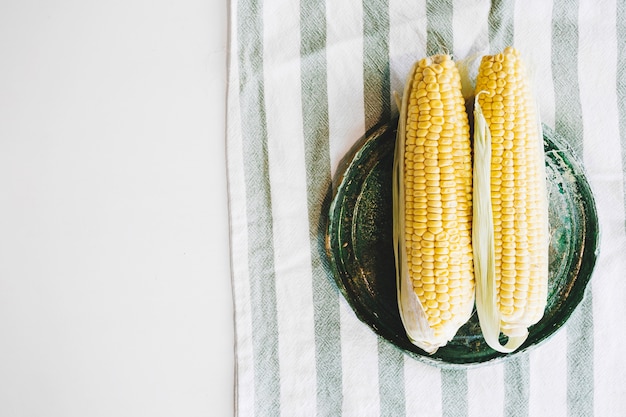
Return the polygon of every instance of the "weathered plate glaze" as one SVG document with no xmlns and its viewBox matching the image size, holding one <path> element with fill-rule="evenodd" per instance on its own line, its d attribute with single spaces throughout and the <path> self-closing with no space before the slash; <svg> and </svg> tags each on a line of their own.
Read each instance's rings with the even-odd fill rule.
<svg viewBox="0 0 626 417">
<path fill-rule="evenodd" d="M 476 314 L 460 329 L 453 340 L 430 356 L 409 342 L 402 325 L 397 306 L 394 259 L 392 241 L 392 204 L 391 185 L 396 123 L 392 122 L 374 130 L 363 139 L 343 162 L 334 186 L 326 238 L 326 248 L 337 285 L 360 320 L 370 326 L 376 333 L 417 359 L 438 366 L 469 366 L 490 363 L 512 357 L 537 345 L 549 338 L 562 326 L 582 299 L 598 255 L 599 228 L 593 195 L 581 167 L 567 147 L 552 131 L 544 126 L 544 143 L 550 207 L 550 269 L 548 302 L 543 319 L 531 328 L 529 337 L 523 346 L 515 352 L 507 355 L 492 350 L 482 338 Z"/>
</svg>

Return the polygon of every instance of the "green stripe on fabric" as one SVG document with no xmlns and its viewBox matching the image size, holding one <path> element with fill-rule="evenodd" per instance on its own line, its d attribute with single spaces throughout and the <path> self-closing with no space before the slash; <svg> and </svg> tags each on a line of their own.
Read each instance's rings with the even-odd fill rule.
<svg viewBox="0 0 626 417">
<path fill-rule="evenodd" d="M 240 24 L 238 28 L 238 59 L 240 78 L 241 127 L 244 157 L 244 174 L 246 193 L 246 211 L 248 223 L 248 258 L 250 282 L 251 313 L 255 330 L 252 335 L 255 391 L 254 400 L 255 415 L 264 416 L 277 415 L 280 410 L 280 394 L 277 315 L 276 306 L 271 191 L 269 181 L 269 169 L 267 143 L 266 110 L 264 100 L 262 40 L 263 26 L 261 5 L 255 0 L 240 0 L 237 11 Z"/>
<path fill-rule="evenodd" d="M 379 362 L 379 385 L 380 407 L 380 415 L 384 417 L 401 417 L 406 415 L 405 398 L 404 371 L 404 356 L 399 350 L 383 339 L 379 338 L 378 344 Z"/>
<path fill-rule="evenodd" d="M 505 47 L 513 45 L 514 39 L 514 24 L 513 26 L 515 0 L 493 0 L 491 8 L 489 12 L 488 21 L 490 47 L 491 53 L 500 53 Z"/>
<path fill-rule="evenodd" d="M 578 81 L 578 21 L 579 5 L 577 1 L 567 0 L 555 0 L 553 9 L 552 66 L 555 94 L 555 131 L 568 141 L 579 158 L 582 158 L 583 142 L 583 124 Z M 593 369 L 593 358 L 594 354 L 592 300 L 591 288 L 589 286 L 584 298 L 567 323 L 567 407 L 569 416 L 592 416 L 594 408 Z"/>
<path fill-rule="evenodd" d="M 311 249 L 312 277 L 315 332 L 315 354 L 317 382 L 317 412 L 319 416 L 340 416 L 342 407 L 342 381 L 340 329 L 339 293 L 333 282 L 324 247 L 324 229 L 325 225 L 323 213 L 327 212 L 329 205 L 331 177 L 329 139 L 328 102 L 326 71 L 326 10 L 324 1 L 313 0 L 300 3 L 301 67 L 301 90 L 307 185 L 309 228 Z"/>
<path fill-rule="evenodd" d="M 458 369 L 441 369 L 442 389 L 442 415 L 445 417 L 464 417 L 468 415 L 468 390 L 467 371 Z"/>
<path fill-rule="evenodd" d="M 389 52 L 389 6 L 387 0 L 363 1 L 363 33 L 364 106 L 366 131 L 382 122 L 387 122 L 391 117 L 391 104 Z M 378 357 L 380 412 L 380 416 L 401 417 L 405 415 L 405 407 L 403 367 L 404 359 L 402 353 L 387 342 L 379 338 L 378 343 Z"/>
<path fill-rule="evenodd" d="M 586 292 L 585 297 L 570 318 L 567 324 L 567 407 L 569 416 L 593 416 L 594 401 L 593 342 L 592 294 L 589 286 Z"/>
<path fill-rule="evenodd" d="M 453 33 L 453 0 L 440 1 L 434 0 L 426 0 L 427 23 L 426 30 L 427 34 L 426 47 L 427 56 L 443 53 L 452 53 L 454 44 Z M 467 375 L 465 370 L 441 370 L 442 409 L 444 417 L 463 417 L 468 415 L 468 390 Z"/>
<path fill-rule="evenodd" d="M 451 53 L 453 49 L 453 0 L 426 0 L 427 24 L 426 28 L 427 34 L 427 39 L 426 52 L 428 56 L 444 53 Z"/>
<path fill-rule="evenodd" d="M 379 0 L 375 1 L 363 1 L 363 28 L 364 32 L 363 51 L 365 128 L 368 130 L 380 122 L 389 120 L 391 115 L 390 71 L 389 58 L 389 8 L 387 0 Z"/>
<path fill-rule="evenodd" d="M 583 133 L 582 114 L 578 81 L 578 26 L 577 22 L 579 5 L 577 0 L 554 0 L 552 21 L 553 26 L 552 35 L 552 67 L 555 98 L 555 131 L 568 141 L 579 158 L 582 158 L 582 137 Z"/>
<path fill-rule="evenodd" d="M 626 173 L 626 22 L 626 2 L 622 1 L 617 1 L 616 5 L 617 43 L 617 78 L 616 83 L 618 103 L 620 139 L 622 151 L 622 170 Z M 623 183 L 624 197 L 625 195 L 624 208 L 626 212 L 626 176 Z M 626 230 L 626 221 L 624 226 Z"/>
<path fill-rule="evenodd" d="M 504 416 L 513 417 L 524 417 L 529 415 L 530 379 L 530 362 L 528 353 L 524 353 L 518 355 L 504 365 L 504 382 L 505 386 L 504 401 Z"/>
</svg>

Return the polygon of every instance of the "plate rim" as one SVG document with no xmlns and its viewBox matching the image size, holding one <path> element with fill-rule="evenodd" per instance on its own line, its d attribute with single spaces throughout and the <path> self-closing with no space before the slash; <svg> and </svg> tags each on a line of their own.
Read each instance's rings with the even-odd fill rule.
<svg viewBox="0 0 626 417">
<path fill-rule="evenodd" d="M 393 135 L 395 144 L 395 134 L 398 118 L 380 123 L 372 128 L 353 145 L 340 161 L 335 174 L 331 180 L 330 202 L 326 211 L 327 217 L 324 242 L 325 250 L 332 272 L 334 282 L 358 319 L 379 337 L 418 361 L 441 368 L 457 368 L 467 369 L 506 361 L 540 346 L 559 332 L 586 296 L 595 268 L 600 250 L 600 237 L 601 233 L 595 196 L 582 162 L 567 141 L 546 125 L 542 123 L 544 148 L 550 143 L 572 169 L 578 189 L 585 189 L 588 198 L 580 199 L 584 207 L 583 213 L 591 217 L 584 222 L 584 236 L 579 269 L 575 277 L 581 277 L 582 281 L 577 287 L 582 286 L 581 290 L 574 293 L 570 302 L 564 308 L 558 309 L 551 324 L 554 329 L 530 344 L 525 344 L 514 352 L 506 354 L 495 352 L 486 360 L 466 362 L 452 362 L 415 351 L 420 349 L 409 342 L 402 344 L 385 334 L 371 322 L 369 317 L 362 311 L 352 297 L 353 292 L 346 286 L 344 272 L 338 266 L 344 263 L 339 261 L 332 243 L 333 225 L 338 222 L 336 214 L 341 208 L 343 200 L 339 198 L 343 189 L 347 187 L 346 179 L 366 152 L 377 143 L 382 136 Z M 596 233 L 586 233 L 590 229 Z"/>
</svg>

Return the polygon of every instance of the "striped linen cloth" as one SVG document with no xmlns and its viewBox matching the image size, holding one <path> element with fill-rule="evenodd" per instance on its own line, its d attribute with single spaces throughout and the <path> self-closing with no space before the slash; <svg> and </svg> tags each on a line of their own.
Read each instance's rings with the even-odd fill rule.
<svg viewBox="0 0 626 417">
<path fill-rule="evenodd" d="M 626 416 L 626 323 L 626 50 L 626 1 L 609 0 L 457 1 L 447 0 L 232 0 L 230 4 L 230 44 L 227 137 L 227 152 L 236 333 L 236 411 L 238 416 Z M 334 284 L 323 249 L 323 205 L 340 160 L 367 129 L 398 114 L 392 92 L 401 90 L 413 60 L 445 50 L 458 59 L 497 52 L 507 45 L 519 47 L 533 73 L 543 122 L 568 140 L 585 167 L 597 201 L 601 229 L 600 256 L 586 296 L 565 327 L 544 344 L 507 362 L 470 369 L 441 369 L 418 362 L 379 337 L 357 318 Z"/>
</svg>

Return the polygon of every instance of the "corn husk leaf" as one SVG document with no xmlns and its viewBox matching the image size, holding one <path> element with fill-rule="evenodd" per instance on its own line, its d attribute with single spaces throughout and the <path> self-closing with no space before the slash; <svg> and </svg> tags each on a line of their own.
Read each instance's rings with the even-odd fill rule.
<svg viewBox="0 0 626 417">
<path fill-rule="evenodd" d="M 429 354 L 434 354 L 440 345 L 434 342 L 434 331 L 430 326 L 424 309 L 413 289 L 412 281 L 409 272 L 406 254 L 406 245 L 404 237 L 405 223 L 404 160 L 406 121 L 409 93 L 414 73 L 417 67 L 417 62 L 411 70 L 406 83 L 401 105 L 394 158 L 392 193 L 393 205 L 393 236 L 396 273 L 397 298 L 400 316 L 407 335 L 411 342 Z"/>
<path fill-rule="evenodd" d="M 412 278 L 409 269 L 405 237 L 405 203 L 404 170 L 406 124 L 411 86 L 418 63 L 415 63 L 409 74 L 400 106 L 400 112 L 394 159 L 392 192 L 393 198 L 393 238 L 396 269 L 397 301 L 402 322 L 409 340 L 415 345 L 431 355 L 441 347 L 447 344 L 454 336 L 457 330 L 453 325 L 437 335 L 430 325 L 424 308 L 414 290 Z M 466 318 L 463 323 L 469 319 L 471 312 L 471 304 L 466 313 Z"/>
<path fill-rule="evenodd" d="M 504 346 L 499 341 L 501 318 L 497 303 L 494 230 L 493 213 L 491 201 L 491 134 L 478 100 L 481 93 L 476 94 L 474 106 L 474 163 L 473 186 L 473 219 L 472 238 L 474 257 L 474 271 L 476 286 L 476 307 L 479 320 L 484 339 L 491 348 L 502 353 L 512 352 L 521 346 L 528 336 L 528 332 L 525 327 L 519 331 L 517 335 L 510 337 Z"/>
</svg>

